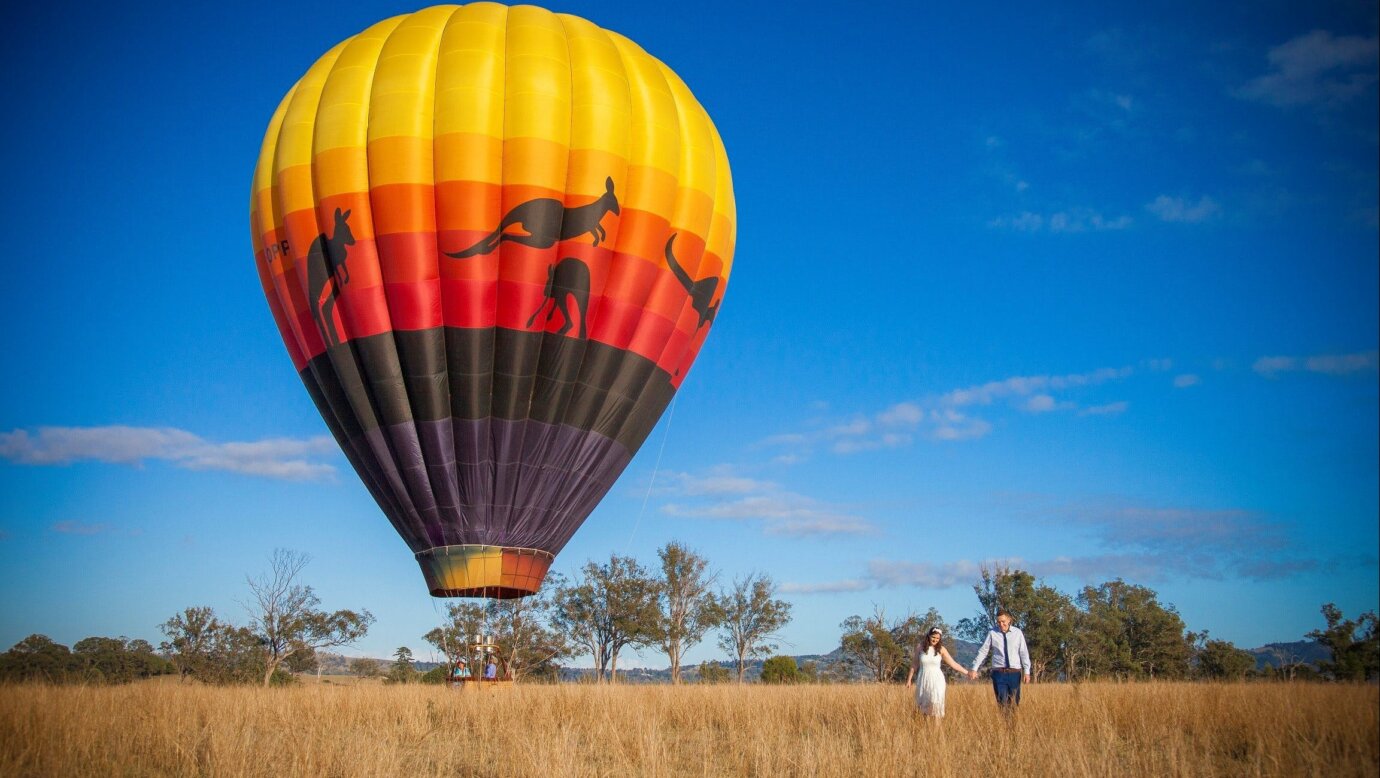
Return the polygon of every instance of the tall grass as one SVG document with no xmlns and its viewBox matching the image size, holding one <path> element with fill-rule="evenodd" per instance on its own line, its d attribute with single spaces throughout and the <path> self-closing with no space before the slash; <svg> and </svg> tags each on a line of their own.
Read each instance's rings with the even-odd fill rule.
<svg viewBox="0 0 1380 778">
<path fill-rule="evenodd" d="M 1100 684 L 1030 686 L 1017 716 L 1004 720 L 985 684 L 950 685 L 947 718 L 939 722 L 919 718 L 905 689 L 893 686 L 523 686 L 483 693 L 461 693 L 438 687 L 304 685 L 296 688 L 217 688 L 172 683 L 119 687 L 0 686 L 0 776 L 176 775 L 237 776 L 857 776 L 975 776 L 1001 764 L 1003 774 L 1027 776 L 1297 776 L 1373 776 L 1380 772 L 1380 697 L 1375 686 L 1291 684 Z"/>
</svg>

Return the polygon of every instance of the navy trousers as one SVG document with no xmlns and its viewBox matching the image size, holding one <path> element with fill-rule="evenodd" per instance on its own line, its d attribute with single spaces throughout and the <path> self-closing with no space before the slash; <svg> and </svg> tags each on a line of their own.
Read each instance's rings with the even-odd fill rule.
<svg viewBox="0 0 1380 778">
<path fill-rule="evenodd" d="M 998 703 L 1002 705 L 1019 705 L 1022 675 L 1018 672 L 995 672 L 991 673 L 994 692 Z"/>
</svg>

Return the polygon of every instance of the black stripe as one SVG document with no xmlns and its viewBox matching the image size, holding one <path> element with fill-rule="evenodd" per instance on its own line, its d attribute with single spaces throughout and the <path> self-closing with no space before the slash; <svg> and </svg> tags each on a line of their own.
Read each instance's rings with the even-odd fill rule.
<svg viewBox="0 0 1380 778">
<path fill-rule="evenodd" d="M 312 397 L 325 416 L 329 409 L 363 408 L 373 412 L 343 415 L 340 430 L 347 438 L 406 421 L 473 420 L 491 417 L 516 421 L 525 419 L 568 426 L 614 439 L 634 453 L 645 440 L 675 393 L 668 373 L 646 357 L 597 342 L 508 329 L 433 328 L 428 330 L 391 332 L 349 341 L 314 359 L 308 369 L 328 367 L 327 375 L 338 374 L 338 383 L 322 380 L 319 394 Z M 328 370 L 332 362 L 341 370 Z"/>
</svg>

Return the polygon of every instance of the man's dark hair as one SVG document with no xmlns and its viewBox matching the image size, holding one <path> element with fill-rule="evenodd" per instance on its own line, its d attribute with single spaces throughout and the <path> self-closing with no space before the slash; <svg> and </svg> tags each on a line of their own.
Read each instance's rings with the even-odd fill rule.
<svg viewBox="0 0 1380 778">
<path fill-rule="evenodd" d="M 1014 619 L 1008 611 L 1004 609 L 999 609 L 996 615 L 997 618 L 1004 616 L 1013 620 L 1014 622 Z"/>
</svg>

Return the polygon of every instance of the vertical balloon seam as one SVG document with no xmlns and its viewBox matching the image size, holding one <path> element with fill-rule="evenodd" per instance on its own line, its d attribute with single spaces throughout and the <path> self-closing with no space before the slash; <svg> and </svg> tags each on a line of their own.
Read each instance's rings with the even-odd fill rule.
<svg viewBox="0 0 1380 778">
<path fill-rule="evenodd" d="M 565 336 L 550 332 L 547 318 L 539 327 L 532 368 L 532 379 L 526 393 L 526 412 L 518 426 L 522 433 L 522 441 L 518 448 L 521 462 L 513 479 L 512 505 L 505 544 L 514 543 L 513 537 L 525 537 L 528 531 L 529 515 L 534 506 L 531 496 L 541 480 L 541 468 L 523 456 L 529 445 L 545 450 L 549 447 L 550 428 L 534 418 L 533 412 L 539 391 L 545 382 L 542 368 L 564 345 Z M 566 67 L 564 71 L 568 80 L 568 104 L 565 140 L 565 175 L 558 197 L 563 206 L 556 230 L 557 236 L 563 232 L 567 204 L 571 193 L 570 171 L 572 152 L 571 148 L 575 109 L 573 95 L 575 87 L 569 42 L 559 17 L 546 11 L 545 15 L 562 27 L 561 36 L 566 48 Z M 550 249 L 547 266 L 549 279 L 559 261 L 563 241 L 558 239 Z M 528 441 L 534 433 L 535 439 Z M 554 286 L 550 291 L 556 293 Z"/>
<path fill-rule="evenodd" d="M 521 363 L 510 365 L 518 373 L 513 378 L 515 423 L 510 426 L 505 437 L 508 449 L 505 453 L 505 466 L 508 472 L 504 491 L 497 495 L 508 514 L 500 545 L 509 545 L 513 525 L 522 513 L 519 496 L 531 468 L 522 456 L 533 425 L 531 414 L 536 387 L 540 379 L 539 368 L 547 333 L 543 330 L 535 345 L 518 351 L 522 358 Z M 555 15 L 544 9 L 528 6 L 521 9 L 520 25 L 509 25 L 510 39 L 526 26 L 537 27 L 536 20 L 541 20 L 543 29 L 554 21 Z M 518 251 L 515 244 L 499 245 L 501 275 L 505 269 L 525 263 L 525 252 Z M 504 177 L 505 190 L 509 177 L 509 142 L 522 139 L 520 127 L 509 128 L 505 120 Z M 554 267 L 559 253 L 559 241 L 548 248 L 539 249 L 540 255 L 546 255 L 548 267 Z M 571 86 L 567 46 L 567 62 L 564 71 L 567 103 Z M 531 59 L 533 52 L 526 48 L 539 43 L 535 40 L 525 40 L 522 60 Z M 533 62 L 520 62 L 523 78 L 529 78 L 537 74 L 530 72 Z M 506 337 L 527 340 L 519 330 L 508 330 Z M 569 170 L 568 148 L 569 136 L 563 140 L 568 153 L 564 160 L 567 178 Z M 508 95 L 530 100 L 535 97 L 524 93 L 508 92 Z M 504 89 L 514 89 L 523 85 L 509 80 Z M 573 107 L 567 104 L 567 127 Z M 559 195 L 560 202 L 564 203 L 566 194 L 563 190 Z"/>
<path fill-rule="evenodd" d="M 409 532 L 400 532 L 406 540 L 429 538 L 426 522 L 408 482 L 408 476 L 397 467 L 397 446 L 392 438 L 389 421 L 376 396 L 375 365 L 362 351 L 372 346 L 351 333 L 346 313 L 353 312 L 352 299 L 341 294 L 337 305 L 345 335 L 337 344 L 326 346 L 325 354 L 338 373 L 343 369 L 358 376 L 360 389 L 358 398 L 346 394 L 346 400 L 357 417 L 372 420 L 371 429 L 362 430 L 363 441 L 380 468 L 383 481 L 389 485 L 399 512 L 395 523 L 403 522 Z M 372 62 L 369 68 L 370 77 L 361 80 L 366 91 L 372 86 L 372 76 L 383 42 L 404 17 L 398 16 L 379 22 L 354 37 L 328 71 L 322 85 L 322 95 L 313 117 L 312 140 L 310 153 L 312 200 L 318 204 L 312 210 L 319 234 L 325 235 L 319 198 L 314 193 L 320 189 L 318 176 L 322 171 L 318 163 L 319 150 L 317 144 L 323 130 L 333 126 L 321 121 L 327 98 L 333 80 L 337 83 L 347 75 L 342 63 L 349 55 L 366 54 Z M 375 243 L 377 238 L 370 223 L 370 233 Z M 365 164 L 366 202 L 368 172 Z M 373 262 L 378 263 L 378 255 L 375 249 Z"/>
<path fill-rule="evenodd" d="M 495 464 L 491 431 L 492 426 L 494 353 L 496 342 L 493 326 L 482 328 L 474 342 L 467 343 L 463 334 L 450 328 L 444 290 L 441 299 L 447 375 L 453 386 L 465 382 L 456 380 L 464 377 L 473 391 L 485 399 L 481 408 L 475 409 L 475 418 L 469 419 L 456 415 L 455 398 L 451 401 L 449 421 L 452 428 L 457 480 L 464 517 L 463 538 L 466 543 L 483 536 L 492 524 L 492 494 Z M 480 3 L 455 6 L 444 28 L 440 43 L 443 47 L 449 35 L 459 35 L 460 24 L 477 21 L 487 9 Z M 487 358 L 487 364 L 470 366 L 485 368 L 478 376 L 455 372 L 464 366 L 453 361 L 452 339 L 458 348 L 466 345 L 476 347 L 479 354 Z M 439 156 L 434 157 L 436 187 L 432 195 L 438 215 L 442 212 L 443 192 Z M 474 470 L 467 479 L 461 471 L 461 463 L 466 461 L 463 443 L 473 444 Z M 439 103 L 433 117 L 433 151 L 436 138 L 441 137 L 439 122 L 443 107 Z M 442 50 L 437 59 L 436 83 L 438 87 L 447 71 L 442 66 Z M 443 269 L 446 263 L 439 250 L 436 259 L 439 275 L 444 279 Z M 507 6 L 493 5 L 493 10 L 501 15 L 506 29 Z M 486 339 L 487 348 L 479 347 L 478 338 Z M 487 383 L 483 388 L 477 386 L 480 376 Z M 451 25 L 458 25 L 454 33 Z"/>
<path fill-rule="evenodd" d="M 689 215 L 682 213 L 683 200 L 697 193 L 691 186 L 695 171 L 688 169 L 695 164 L 692 121 L 698 118 L 699 105 L 685 106 L 681 104 L 681 97 L 672 81 L 670 68 L 655 58 L 651 58 L 658 71 L 667 84 L 677 116 L 677 125 L 680 132 L 682 152 L 678 174 L 677 201 L 672 210 L 671 219 L 688 219 Z M 693 310 L 692 299 L 688 291 L 672 326 L 668 339 L 661 347 L 661 353 L 655 360 L 656 364 L 675 364 L 676 360 L 668 361 L 666 357 L 676 349 L 680 339 L 676 337 L 680 319 L 684 318 L 687 312 Z M 708 231 L 699 225 L 684 223 L 676 223 L 668 221 L 669 233 L 666 246 L 671 247 L 671 236 L 686 228 L 697 237 L 702 232 L 707 235 Z M 633 401 L 635 406 L 656 402 L 651 393 L 657 388 L 650 382 L 642 385 Z M 699 261 L 691 272 L 691 278 L 698 277 L 702 268 Z M 660 280 L 668 286 L 672 283 L 667 275 L 662 275 Z M 673 385 L 672 398 L 679 388 Z M 647 429 L 641 437 L 651 433 L 651 429 Z M 667 381 L 673 380 L 674 375 L 667 375 Z M 711 199 L 710 217 L 712 218 L 712 203 Z M 667 259 L 668 274 L 670 269 Z"/>
<path fill-rule="evenodd" d="M 571 537 L 578 526 L 588 516 L 579 516 L 579 522 L 575 521 L 589 490 L 580 488 L 580 481 L 594 481 L 596 489 L 606 493 L 605 479 L 592 474 L 597 462 L 581 461 L 585 446 L 582 441 L 575 444 L 560 462 L 559 484 L 553 491 L 562 497 L 552 507 L 552 511 L 566 518 L 559 526 L 551 526 L 543 539 L 555 551 L 559 551 Z M 585 359 L 589 352 L 587 339 L 584 353 L 570 390 L 572 396 L 583 388 L 588 391 L 600 392 L 604 396 L 603 407 L 607 408 L 608 387 L 587 379 L 595 364 Z M 612 244 L 614 248 L 608 252 L 605 287 L 618 267 L 614 262 L 622 232 L 619 228 Z M 625 81 L 628 85 L 629 124 L 631 130 L 632 118 L 636 114 L 628 69 L 620 56 Z M 632 178 L 626 178 L 622 189 L 625 202 L 632 201 Z M 558 416 L 560 424 L 567 424 L 573 429 L 583 429 L 580 424 L 570 424 L 565 411 Z M 599 425 L 595 424 L 585 432 L 585 436 L 599 434 L 595 430 Z M 630 132 L 628 168 L 632 166 Z M 608 31 L 593 25 L 599 34 L 608 35 Z M 622 447 L 622 443 L 611 437 L 612 444 Z M 633 451 L 626 451 L 626 460 L 630 461 Z M 596 317 L 602 314 L 602 310 L 596 309 Z M 573 406 L 566 404 L 566 412 Z"/>
<path fill-rule="evenodd" d="M 703 245 L 692 268 L 687 266 L 691 279 L 707 280 L 706 267 L 718 277 L 717 288 L 703 304 L 716 315 L 718 307 L 728 284 L 720 269 L 713 268 L 709 243 L 716 206 L 714 190 L 702 193 L 709 198 L 709 209 L 705 216 L 707 224 L 692 226 L 690 231 L 697 237 L 703 235 Z M 672 85 L 671 92 L 681 110 L 703 124 L 695 132 L 703 133 L 707 142 L 703 149 L 716 157 L 714 145 L 715 138 L 710 117 L 676 73 L 663 63 L 659 63 L 667 83 Z M 671 377 L 683 383 L 693 359 L 714 325 L 711 320 L 698 323 L 690 336 L 679 342 L 669 342 L 660 362 L 677 366 L 678 373 Z M 703 312 L 699 311 L 689 289 L 679 315 L 680 319 L 703 317 Z M 709 172 L 717 186 L 717 167 L 715 159 L 711 159 Z M 696 195 L 700 190 L 691 190 Z"/>
<path fill-rule="evenodd" d="M 653 78 L 660 80 L 666 94 L 673 97 L 660 70 L 661 63 L 627 38 L 613 33 L 614 43 L 629 72 L 636 74 L 636 78 L 645 82 Z M 654 258 L 643 258 L 658 269 L 650 285 L 644 289 L 636 329 L 641 332 L 649 321 L 661 318 L 661 314 L 651 309 L 649 302 L 658 298 L 677 280 L 668 273 L 663 273 Z M 616 385 L 610 386 L 610 393 L 617 391 L 627 410 L 619 416 L 615 430 L 621 432 L 640 422 L 640 414 L 636 414 L 643 391 L 656 391 L 656 382 L 659 376 L 643 383 L 636 396 L 623 394 L 623 388 Z M 685 152 L 681 140 L 681 121 L 678 111 L 674 117 L 677 148 L 677 169 L 675 173 L 675 188 L 665 220 L 669 229 L 676 212 L 681 192 L 681 169 Z M 653 377 L 663 371 L 655 355 L 647 355 L 652 364 Z M 635 452 L 650 429 L 637 436 L 637 444 L 631 447 Z M 665 337 L 674 338 L 674 321 L 671 321 Z M 674 111 L 677 107 L 672 100 L 670 106 Z M 635 64 L 628 66 L 630 60 Z M 659 348 L 666 347 L 664 342 Z"/>
<path fill-rule="evenodd" d="M 444 501 L 439 497 L 448 491 L 437 487 L 438 480 L 453 472 L 453 467 L 447 472 L 436 472 L 440 464 L 428 461 L 426 437 L 421 424 L 437 424 L 431 420 L 419 421 L 414 410 L 409 421 L 411 439 L 416 442 L 416 451 L 421 470 L 420 475 L 429 499 L 433 525 L 427 537 L 429 543 L 450 544 Z M 388 280 L 383 268 L 386 258 L 375 224 L 375 244 L 384 291 L 384 300 L 390 320 L 390 327 L 387 333 L 393 344 L 392 354 L 395 358 L 405 397 L 411 407 L 414 397 L 433 396 L 438 390 L 435 385 L 438 375 L 424 376 L 419 380 L 413 377 L 411 368 L 417 366 L 410 364 L 416 355 L 403 356 L 411 352 L 400 343 L 399 337 L 407 337 L 398 331 L 394 314 L 394 298 L 388 292 Z M 420 17 L 433 9 L 427 9 L 407 16 L 391 33 L 380 48 L 379 56 L 372 75 L 375 82 L 379 80 L 383 68 L 387 67 L 386 55 L 391 40 L 396 47 L 404 38 L 399 33 L 406 28 L 423 27 L 428 20 Z M 371 142 L 369 127 L 365 126 L 365 139 L 366 175 L 368 179 L 368 193 L 372 213 L 375 194 L 372 173 L 368 168 L 369 147 Z M 432 351 L 439 347 L 432 339 L 420 338 L 417 345 L 427 353 L 423 355 L 424 363 L 435 366 L 438 361 Z M 434 112 L 434 82 L 428 90 L 425 84 L 417 92 L 418 103 L 415 107 L 421 111 L 423 103 L 430 98 Z M 372 125 L 376 91 L 371 86 L 366 117 L 366 125 Z M 426 386 L 428 379 L 433 383 L 431 387 Z M 436 37 L 439 46 L 439 31 Z M 433 46 L 432 53 L 438 54 Z M 439 279 L 437 292 L 439 297 Z"/>
<path fill-rule="evenodd" d="M 306 368 L 321 394 L 318 410 L 334 433 L 338 427 L 337 441 L 377 501 L 384 507 L 381 496 L 394 505 L 394 510 L 383 510 L 396 530 L 405 540 L 408 536 L 407 527 L 400 522 L 403 515 L 394 490 L 380 479 L 374 452 L 350 434 L 350 429 L 361 430 L 363 425 L 346 397 L 331 401 L 329 387 L 341 384 L 336 366 L 327 359 L 319 359 L 324 353 L 307 358 Z M 282 139 L 288 128 L 287 118 L 301 99 L 313 104 L 310 112 L 313 122 L 325 77 L 322 71 L 329 72 L 345 48 L 358 36 L 351 36 L 323 55 L 294 87 L 284 118 L 274 142 L 274 152 L 270 165 L 271 186 L 268 193 L 272 201 L 274 223 L 283 225 L 281 234 L 287 239 L 293 262 L 293 270 L 282 274 L 283 289 L 289 293 L 287 302 L 291 303 L 291 290 L 296 287 L 307 303 L 308 292 L 302 288 L 298 265 L 306 263 L 306 255 L 302 253 L 301 242 L 289 239 L 286 206 L 286 184 L 279 176 L 283 166 L 280 161 L 285 148 Z M 307 331 L 302 329 L 304 355 L 310 355 L 311 349 L 306 339 Z M 300 323 L 301 312 L 294 304 L 295 316 Z M 316 209 L 313 197 L 312 215 L 315 221 Z M 330 424 L 332 415 L 336 421 L 335 425 Z M 307 79 L 315 74 L 315 82 Z M 307 384 L 307 376 L 303 375 L 302 380 Z"/>
<path fill-rule="evenodd" d="M 436 217 L 435 250 L 433 258 L 436 264 L 440 345 L 440 361 L 445 381 L 447 398 L 444 418 L 437 421 L 438 429 L 443 425 L 450 442 L 451 470 L 448 475 L 454 487 L 455 508 L 453 517 L 456 524 L 452 532 L 447 533 L 446 544 L 453 545 L 464 543 L 469 531 L 469 514 L 465 498 L 464 482 L 461 475 L 461 458 L 457 448 L 456 427 L 453 402 L 449 397 L 452 391 L 448 323 L 442 268 L 443 261 L 440 249 L 440 181 L 436 146 L 440 107 L 438 103 L 443 47 L 449 27 L 461 13 L 463 6 L 453 5 L 445 19 L 437 36 L 431 83 L 432 117 L 431 137 L 432 149 L 432 209 Z"/>
<path fill-rule="evenodd" d="M 392 466 L 405 487 L 403 493 L 420 528 L 421 537 L 434 544 L 439 525 L 437 508 L 415 423 L 410 394 L 397 345 L 395 327 L 387 292 L 383 253 L 379 246 L 377 226 L 374 220 L 373 189 L 368 160 L 368 130 L 375 83 L 384 50 L 394 34 L 417 15 L 409 14 L 392 18 L 393 24 L 381 33 L 377 46 L 371 52 L 367 76 L 359 81 L 364 94 L 358 96 L 358 113 L 346 123 L 352 133 L 357 133 L 364 190 L 359 194 L 369 209 L 367 222 L 372 236 L 373 258 L 379 277 L 377 296 L 383 305 L 371 304 L 375 316 L 382 316 L 382 331 L 346 340 L 356 365 L 367 381 L 367 396 L 380 423 L 375 433 L 386 447 L 390 460 L 383 465 Z M 400 389 L 404 401 L 394 413 L 384 395 Z M 415 449 L 421 470 L 405 455 Z M 313 148 L 313 171 L 317 170 L 315 148 Z M 352 304 L 341 309 L 353 310 Z"/>
<path fill-rule="evenodd" d="M 542 547 L 562 546 L 583 519 L 569 503 L 579 495 L 588 491 L 588 482 L 595 481 L 595 475 L 578 467 L 576 459 L 586 437 L 594 433 L 591 429 L 578 438 L 567 438 L 564 450 L 553 452 L 553 459 L 548 462 L 552 484 L 548 492 L 554 497 L 549 509 L 560 521 L 552 521 L 539 528 Z M 602 305 L 596 304 L 602 297 L 612 271 L 612 250 L 606 247 L 617 245 L 621 222 L 621 216 L 604 236 L 603 271 L 597 275 L 601 284 L 597 291 L 591 287 L 591 302 L 581 313 L 581 327 L 588 334 L 594 330 L 583 318 L 590 315 L 590 321 L 597 321 L 601 314 Z M 581 387 L 579 378 L 585 371 L 586 360 L 591 355 L 589 336 L 579 342 L 579 360 L 571 373 L 571 379 L 562 393 L 561 399 L 551 413 L 553 430 L 564 427 L 575 430 L 580 429 L 566 424 L 565 417 Z M 598 35 L 603 31 L 596 26 L 559 13 L 556 17 L 564 30 L 572 75 L 578 66 L 576 52 L 571 39 L 571 25 L 587 25 Z M 575 123 L 579 107 L 576 102 L 577 79 L 572 76 L 571 146 L 568 151 L 567 188 L 570 189 L 570 164 L 574 162 Z M 603 171 L 610 179 L 615 171 Z M 626 191 L 626 169 L 622 189 Z"/>
</svg>

